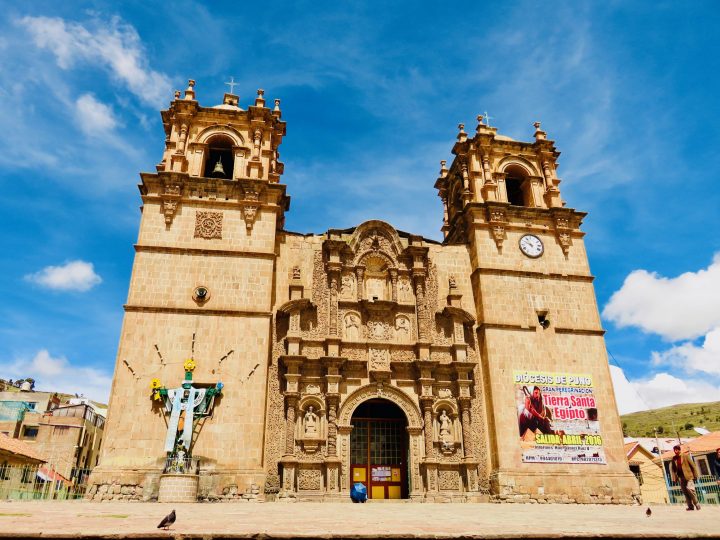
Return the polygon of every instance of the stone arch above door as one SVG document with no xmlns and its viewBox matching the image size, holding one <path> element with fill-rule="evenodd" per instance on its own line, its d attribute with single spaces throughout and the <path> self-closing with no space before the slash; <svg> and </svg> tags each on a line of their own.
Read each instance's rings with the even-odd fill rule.
<svg viewBox="0 0 720 540">
<path fill-rule="evenodd" d="M 352 415 L 356 408 L 363 402 L 369 399 L 385 399 L 397 405 L 404 413 L 407 419 L 408 430 L 421 430 L 423 424 L 419 409 L 407 394 L 394 387 L 381 384 L 370 384 L 358 389 L 344 400 L 338 413 L 338 426 L 349 426 L 351 421 Z"/>
</svg>

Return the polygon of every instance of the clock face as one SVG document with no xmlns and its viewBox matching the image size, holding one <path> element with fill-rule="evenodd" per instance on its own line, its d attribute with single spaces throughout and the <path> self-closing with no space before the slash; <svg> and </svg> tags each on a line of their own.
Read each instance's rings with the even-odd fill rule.
<svg viewBox="0 0 720 540">
<path fill-rule="evenodd" d="M 538 258 L 543 254 L 544 248 L 542 241 L 538 237 L 534 235 L 524 235 L 519 242 L 519 246 L 522 252 L 529 257 L 534 258 Z"/>
</svg>

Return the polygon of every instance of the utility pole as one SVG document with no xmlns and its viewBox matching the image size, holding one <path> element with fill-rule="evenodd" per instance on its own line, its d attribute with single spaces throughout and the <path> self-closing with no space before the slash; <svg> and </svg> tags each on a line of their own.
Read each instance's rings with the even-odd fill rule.
<svg viewBox="0 0 720 540">
<path fill-rule="evenodd" d="M 666 504 L 669 499 L 669 492 L 668 493 L 669 486 L 667 477 L 667 473 L 664 465 L 664 461 L 662 457 L 663 452 L 659 444 L 657 429 L 654 427 L 654 432 L 656 441 L 656 445 L 658 449 L 660 460 L 660 465 L 662 470 L 665 488 L 666 488 L 666 493 L 668 496 L 666 499 Z"/>
</svg>

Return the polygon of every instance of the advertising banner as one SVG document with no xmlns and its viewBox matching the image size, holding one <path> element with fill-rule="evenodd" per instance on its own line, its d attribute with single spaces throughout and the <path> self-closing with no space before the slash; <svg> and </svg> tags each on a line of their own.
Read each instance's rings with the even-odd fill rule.
<svg viewBox="0 0 720 540">
<path fill-rule="evenodd" d="M 544 463 L 605 464 L 606 459 L 599 427 L 597 402 L 594 393 L 592 376 L 585 374 L 526 371 L 514 371 L 513 375 L 518 415 L 518 425 L 523 462 Z"/>
</svg>

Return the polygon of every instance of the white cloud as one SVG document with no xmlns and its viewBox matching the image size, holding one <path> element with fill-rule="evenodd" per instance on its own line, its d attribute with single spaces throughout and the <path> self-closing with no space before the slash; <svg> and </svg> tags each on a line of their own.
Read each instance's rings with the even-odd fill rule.
<svg viewBox="0 0 720 540">
<path fill-rule="evenodd" d="M 662 364 L 669 364 L 682 367 L 686 372 L 702 372 L 711 374 L 720 375 L 720 325 L 707 333 L 700 347 L 690 342 L 683 343 L 666 351 L 660 352 L 653 352 L 652 357 L 653 362 L 657 365 Z"/>
<path fill-rule="evenodd" d="M 707 333 L 712 329 L 720 326 L 720 253 L 716 253 L 710 267 L 694 272 L 688 272 L 673 278 L 666 278 L 642 269 L 630 272 L 619 291 L 615 292 L 603 311 L 603 317 L 613 322 L 619 327 L 635 326 L 646 332 L 658 334 L 664 338 L 672 341 L 694 339 Z"/>
<path fill-rule="evenodd" d="M 720 387 L 705 380 L 688 378 L 679 378 L 667 373 L 658 373 L 647 379 L 629 381 L 622 370 L 616 366 L 610 366 L 614 388 L 620 414 L 624 414 L 641 410 L 652 409 L 683 403 L 696 403 L 717 401 L 720 391 Z"/>
<path fill-rule="evenodd" d="M 76 102 L 76 119 L 81 129 L 87 134 L 98 134 L 110 131 L 116 127 L 117 123 L 115 116 L 111 107 L 97 100 L 92 94 L 86 93 L 79 97 Z"/>
<path fill-rule="evenodd" d="M 54 357 L 45 349 L 40 349 L 33 358 L 20 358 L 11 363 L 7 372 L 3 374 L 6 378 L 35 378 L 35 389 L 41 391 L 49 391 L 73 394 L 80 394 L 100 402 L 107 403 L 112 380 L 110 375 L 94 368 L 71 364 L 64 356 Z"/>
<path fill-rule="evenodd" d="M 165 74 L 150 69 L 141 40 L 134 27 L 121 21 L 118 17 L 114 17 L 107 22 L 96 20 L 90 21 L 87 26 L 74 22 L 68 22 L 61 18 L 39 17 L 26 16 L 19 20 L 19 24 L 26 28 L 32 36 L 36 46 L 50 51 L 55 55 L 58 66 L 67 70 L 79 61 L 97 64 L 110 71 L 112 75 L 126 85 L 129 90 L 144 102 L 155 107 L 161 106 L 169 98 L 172 87 L 170 80 Z"/>
<path fill-rule="evenodd" d="M 80 260 L 71 261 L 62 266 L 49 266 L 36 273 L 26 275 L 24 279 L 51 289 L 62 290 L 86 291 L 90 289 L 94 286 L 102 282 L 101 277 L 95 273 L 93 264 Z"/>
</svg>

